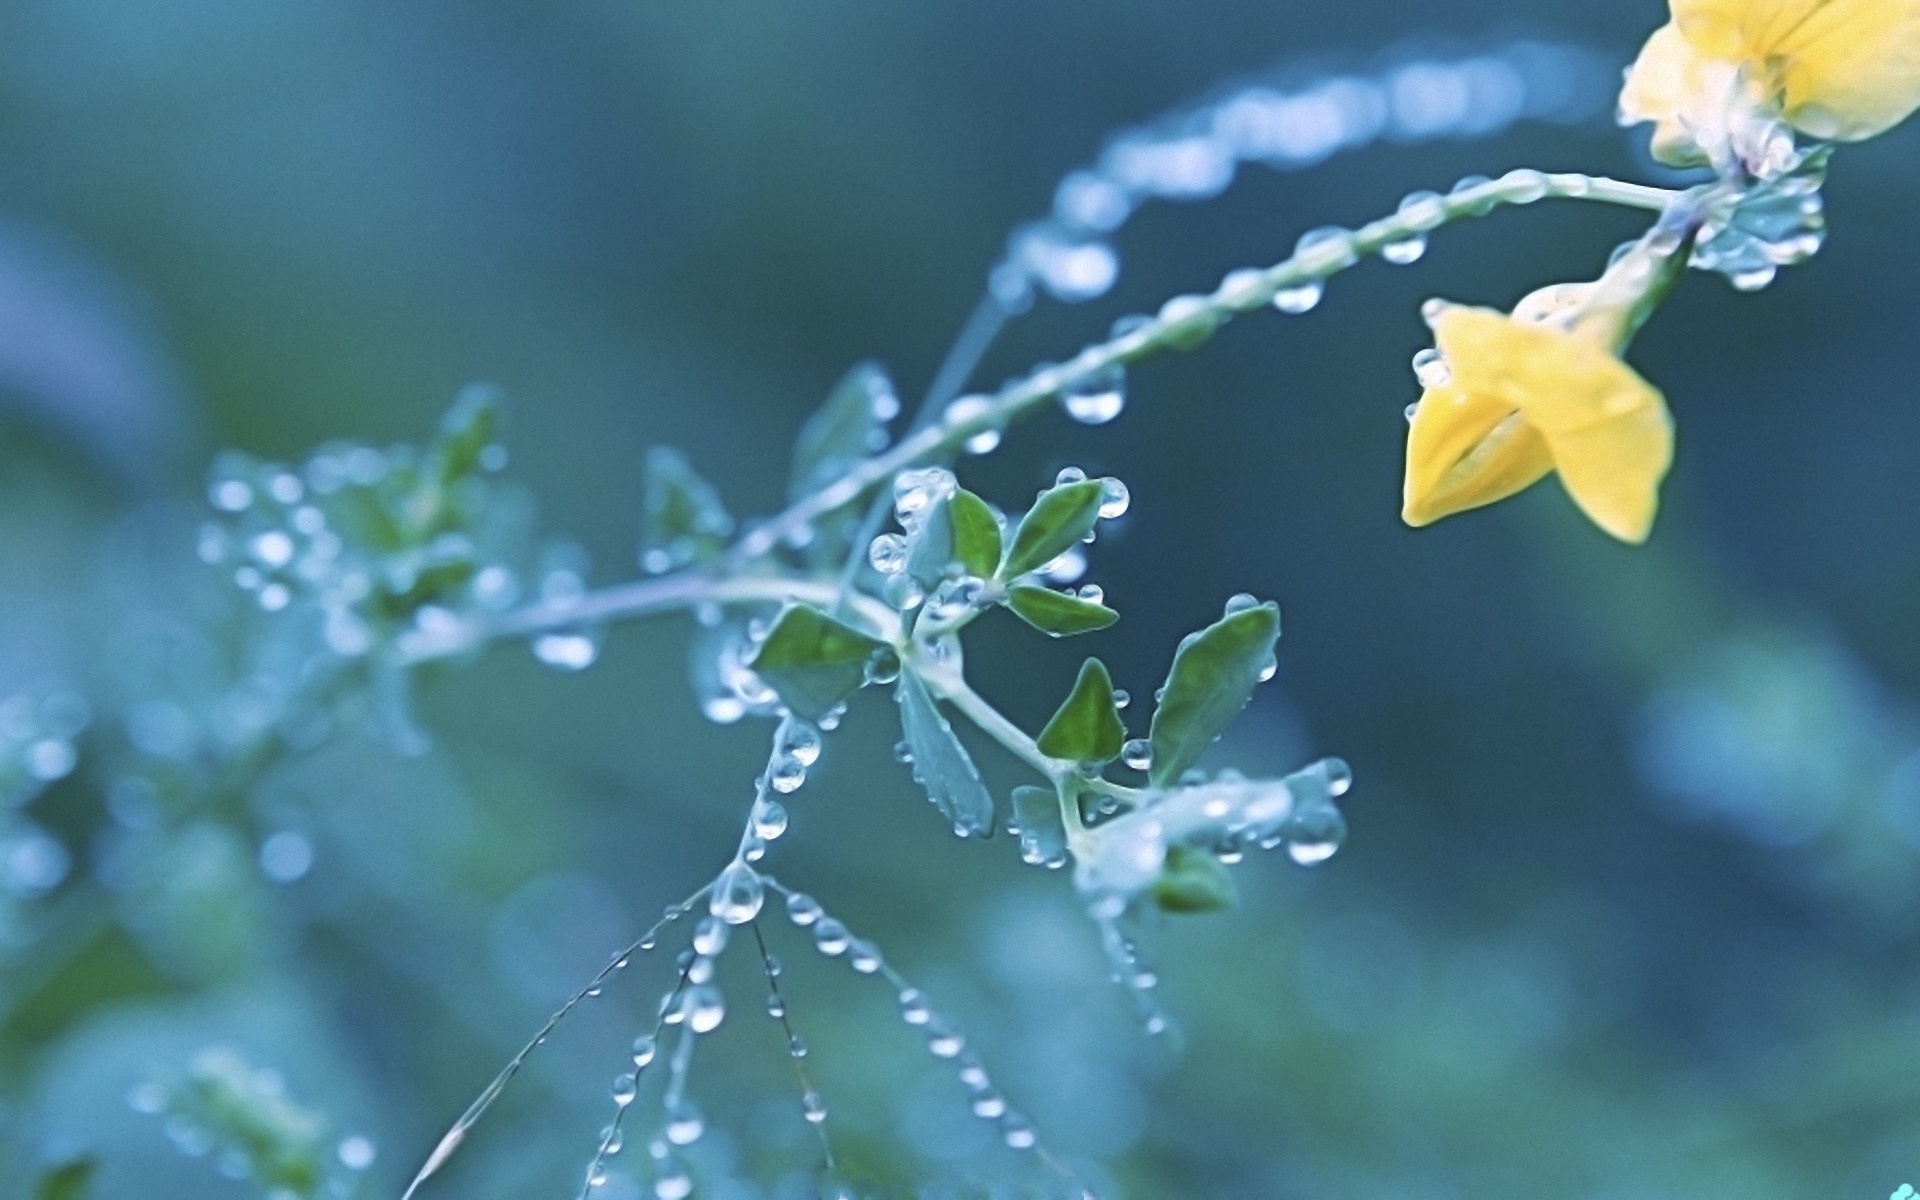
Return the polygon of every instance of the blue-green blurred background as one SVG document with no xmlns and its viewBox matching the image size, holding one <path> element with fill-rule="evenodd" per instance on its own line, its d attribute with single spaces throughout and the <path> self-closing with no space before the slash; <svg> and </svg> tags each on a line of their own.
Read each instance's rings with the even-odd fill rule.
<svg viewBox="0 0 1920 1200">
<path fill-rule="evenodd" d="M 72 688 L 93 708 L 77 766 L 26 810 L 72 861 L 57 877 L 18 843 L 0 958 L 0 1195 L 30 1195 L 46 1165 L 94 1155 L 98 1197 L 256 1197 L 127 1101 L 218 1045 L 284 1077 L 287 1097 L 375 1156 L 360 1194 L 393 1197 L 450 1120 L 557 1001 L 651 918 L 726 861 L 764 752 L 764 723 L 707 724 L 685 682 L 686 618 L 617 629 L 592 670 L 556 674 L 512 644 L 422 682 L 427 755 L 407 758 L 375 735 L 338 737 L 160 822 L 116 787 L 149 641 L 226 603 L 192 553 L 206 463 L 223 446 L 295 462 L 321 440 L 421 441 L 463 383 L 490 380 L 511 398 L 511 477 L 538 501 L 540 527 L 582 542 L 602 584 L 633 576 L 644 448 L 680 446 L 743 515 L 779 507 L 792 434 L 849 363 L 879 358 L 910 397 L 924 386 L 1006 240 L 1111 133 L 1278 61 L 1373 70 L 1379 53 L 1468 52 L 1535 35 L 1625 63 L 1664 14 L 1659 4 L 1118 2 L 735 4 L 18 0 L 0 8 L 0 697 Z M 1125 619 L 1092 641 L 1053 645 L 1005 618 L 981 623 L 968 662 L 982 690 L 1030 727 L 1044 720 L 1091 648 L 1137 696 L 1151 692 L 1179 639 L 1243 589 L 1282 601 L 1281 673 L 1231 735 L 1220 760 L 1274 773 L 1335 752 L 1355 765 L 1348 847 L 1311 873 L 1271 854 L 1242 864 L 1236 911 L 1167 922 L 1142 941 L 1186 1037 L 1179 1053 L 1137 1031 L 1065 877 L 1022 866 L 1008 841 L 956 842 L 890 756 L 892 705 L 863 697 L 829 745 L 768 865 L 821 899 L 943 1002 L 1059 1153 L 1126 1198 L 1881 1197 L 1920 1171 L 1920 570 L 1916 308 L 1920 127 L 1839 154 L 1825 252 L 1756 296 L 1696 275 L 1639 339 L 1633 361 L 1670 396 L 1681 442 L 1651 543 L 1622 549 L 1581 520 L 1556 487 L 1418 532 L 1398 522 L 1400 452 L 1425 296 L 1504 305 L 1540 283 L 1592 276 L 1636 218 L 1608 208 L 1541 205 L 1443 231 L 1418 266 L 1355 269 L 1310 317 L 1252 316 L 1197 353 L 1137 368 L 1126 414 L 1096 429 L 1045 413 L 960 470 L 967 485 L 1013 508 L 1069 463 L 1128 482 L 1134 511 L 1094 548 L 1092 574 Z M 1098 337 L 1115 317 L 1283 255 L 1305 229 L 1389 212 L 1404 192 L 1521 165 L 1660 178 L 1600 99 L 1584 123 L 1521 122 L 1496 138 L 1380 141 L 1302 173 L 1249 168 L 1212 203 L 1150 205 L 1116 238 L 1124 269 L 1113 295 L 1079 307 L 1040 300 L 984 364 L 985 383 Z M 1000 1147 L 885 992 L 770 928 L 846 1172 L 875 1194 L 1020 1184 L 1032 1167 Z M 606 1088 L 669 975 L 645 963 L 563 1028 L 428 1196 L 570 1196 L 610 1107 Z M 735 1016 L 701 1047 L 692 1088 L 715 1126 L 697 1160 L 704 1193 L 734 1200 L 807 1196 L 816 1152 L 752 961 L 722 965 Z M 262 871 L 261 840 L 291 830 L 313 851 L 310 869 Z M 1011 761 L 980 748 L 995 785 L 1023 782 Z M 607 1191 L 631 1200 L 636 1146 Z"/>
</svg>

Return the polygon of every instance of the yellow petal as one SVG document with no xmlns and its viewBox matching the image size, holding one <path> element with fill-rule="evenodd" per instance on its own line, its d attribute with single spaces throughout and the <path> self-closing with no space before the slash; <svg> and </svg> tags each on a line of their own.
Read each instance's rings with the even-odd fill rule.
<svg viewBox="0 0 1920 1200">
<path fill-rule="evenodd" d="M 1541 436 L 1553 465 L 1573 499 L 1603 530 L 1624 541 L 1644 541 L 1657 508 L 1657 489 L 1672 460 L 1672 426 L 1661 394 L 1600 344 L 1552 327 L 1520 323 L 1487 309 L 1456 307 L 1443 311 L 1434 322 L 1439 347 L 1452 373 L 1451 386 L 1490 406 L 1516 412 Z"/>
<path fill-rule="evenodd" d="M 1465 510 L 1493 503 L 1526 488 L 1547 474 L 1553 465 L 1544 441 L 1514 408 L 1490 397 L 1448 386 L 1428 389 L 1419 403 L 1409 430 L 1403 498 L 1403 521 L 1417 527 Z"/>
<path fill-rule="evenodd" d="M 1653 121 L 1655 128 L 1650 151 L 1657 160 L 1675 166 L 1700 166 L 1709 164 L 1709 156 L 1697 142 L 1690 128 L 1690 113 L 1710 91 L 1705 75 L 1711 69 L 1674 23 L 1670 23 L 1653 33 L 1628 71 L 1619 100 L 1619 120 L 1623 126 Z"/>
<path fill-rule="evenodd" d="M 1816 137 L 1856 141 L 1886 131 L 1920 107 L 1920 0 L 1673 0 L 1674 19 L 1690 44 L 1704 56 L 1741 61 L 1778 96 L 1788 122 Z"/>
</svg>

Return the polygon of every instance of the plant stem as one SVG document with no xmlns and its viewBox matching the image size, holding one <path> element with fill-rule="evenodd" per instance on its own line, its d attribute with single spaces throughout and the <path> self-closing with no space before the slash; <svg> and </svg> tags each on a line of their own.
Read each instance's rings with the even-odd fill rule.
<svg viewBox="0 0 1920 1200">
<path fill-rule="evenodd" d="M 1438 200 L 1437 220 L 1405 210 L 1372 222 L 1346 236 L 1329 239 L 1264 270 L 1234 271 L 1211 294 L 1176 298 L 1133 330 L 1085 349 L 1065 364 L 1040 368 L 996 393 L 987 407 L 971 419 L 927 426 L 745 533 L 724 561 L 734 567 L 770 553 L 783 539 L 823 515 L 858 499 L 866 490 L 901 470 L 949 454 L 974 435 L 1001 427 L 1043 403 L 1113 367 L 1133 363 L 1165 349 L 1190 348 L 1234 316 L 1264 307 L 1280 291 L 1323 280 L 1390 244 L 1406 241 L 1461 218 L 1482 216 L 1503 205 L 1532 203 L 1543 198 L 1579 199 L 1661 212 L 1680 192 L 1587 175 L 1512 172 L 1503 178 L 1461 188 Z"/>
</svg>

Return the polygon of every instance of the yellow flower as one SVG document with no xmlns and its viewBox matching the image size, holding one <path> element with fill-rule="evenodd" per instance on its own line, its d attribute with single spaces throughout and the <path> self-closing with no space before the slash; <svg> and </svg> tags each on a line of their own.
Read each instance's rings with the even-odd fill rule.
<svg viewBox="0 0 1920 1200">
<path fill-rule="evenodd" d="M 1622 322 L 1582 307 L 1595 285 L 1565 285 L 1531 295 L 1511 316 L 1484 308 L 1444 305 L 1431 318 L 1440 356 L 1412 418 L 1407 449 L 1403 519 L 1415 527 L 1505 498 L 1556 472 L 1575 503 L 1608 534 L 1634 544 L 1647 538 L 1657 507 L 1657 489 L 1672 460 L 1673 427 L 1662 395 L 1617 357 L 1617 343 L 1625 337 Z"/>
<path fill-rule="evenodd" d="M 1672 22 L 1652 35 L 1628 74 L 1620 105 L 1623 121 L 1656 121 L 1655 153 L 1668 162 L 1693 163 L 1718 157 L 1758 123 L 1774 116 L 1815 138 L 1851 141 L 1876 136 L 1920 108 L 1920 0 L 1671 0 Z"/>
</svg>

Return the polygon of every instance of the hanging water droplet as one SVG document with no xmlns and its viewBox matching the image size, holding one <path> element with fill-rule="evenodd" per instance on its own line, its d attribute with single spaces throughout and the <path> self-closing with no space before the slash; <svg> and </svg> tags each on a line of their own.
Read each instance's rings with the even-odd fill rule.
<svg viewBox="0 0 1920 1200">
<path fill-rule="evenodd" d="M 680 1098 L 667 1108 L 663 1131 L 668 1141 L 677 1146 L 686 1146 L 698 1141 L 705 1131 L 703 1115 L 693 1102 L 684 1098 Z"/>
<path fill-rule="evenodd" d="M 851 941 L 851 937 L 846 927 L 836 919 L 823 917 L 815 924 L 813 932 L 816 948 L 821 954 L 831 957 L 836 957 L 846 952 Z"/>
<path fill-rule="evenodd" d="M 1420 406 L 1420 401 L 1414 401 L 1405 406 L 1403 410 L 1403 416 L 1410 425 L 1417 417 Z"/>
<path fill-rule="evenodd" d="M 711 950 L 702 947 L 702 935 L 709 934 L 708 922 L 716 918 L 728 925 L 742 925 L 757 917 L 764 902 L 764 883 L 759 873 L 744 861 L 735 861 L 726 868 L 714 882 L 709 903 L 710 918 L 702 923 L 695 937 L 695 946 L 704 955 L 718 954 L 727 941 L 724 935 L 718 938 L 719 945 Z"/>
<path fill-rule="evenodd" d="M 903 528 L 912 529 L 920 517 L 937 501 L 951 494 L 957 486 L 953 473 L 942 468 L 933 467 L 899 472 L 894 481 L 895 513 Z M 962 400 L 985 400 L 985 397 L 963 397 Z"/>
<path fill-rule="evenodd" d="M 1299 812 L 1289 821 L 1286 833 L 1288 854 L 1298 865 L 1309 866 L 1324 862 L 1338 850 L 1345 837 L 1346 829 L 1344 820 L 1337 810 L 1328 807 Z"/>
<path fill-rule="evenodd" d="M 890 604 L 899 611 L 908 612 L 920 605 L 926 596 L 924 590 L 917 580 L 903 571 L 887 578 L 882 592 Z"/>
<path fill-rule="evenodd" d="M 768 779 L 774 790 L 783 794 L 795 792 L 804 784 L 806 777 L 806 767 L 797 756 L 790 754 L 780 754 L 769 764 Z"/>
<path fill-rule="evenodd" d="M 1001 1119 L 1002 1136 L 1005 1143 L 1009 1148 L 1020 1150 L 1033 1148 L 1037 1142 L 1037 1133 L 1030 1120 L 1018 1113 L 1008 1109 Z"/>
<path fill-rule="evenodd" d="M 1076 546 L 1068 549 L 1040 569 L 1040 574 L 1049 581 L 1058 584 L 1067 584 L 1076 582 L 1086 573 L 1087 561 L 1084 551 Z"/>
<path fill-rule="evenodd" d="M 617 1077 L 612 1086 L 612 1099 L 618 1107 L 625 1108 L 634 1101 L 637 1091 L 637 1080 L 635 1074 L 627 1073 Z"/>
<path fill-rule="evenodd" d="M 1334 797 L 1343 796 L 1350 790 L 1353 778 L 1351 767 L 1345 760 L 1337 757 L 1330 757 L 1323 761 L 1328 793 Z"/>
<path fill-rule="evenodd" d="M 1283 313 L 1294 315 L 1303 314 L 1315 308 L 1324 296 L 1324 283 L 1316 279 L 1277 290 L 1272 299 L 1273 306 Z"/>
<path fill-rule="evenodd" d="M 1412 358 L 1412 367 L 1417 379 L 1423 388 L 1436 389 L 1448 386 L 1452 380 L 1451 369 L 1441 352 L 1436 348 L 1429 347 L 1417 352 Z"/>
<path fill-rule="evenodd" d="M 696 956 L 712 957 L 722 952 L 727 945 L 729 932 L 727 925 L 715 916 L 707 916 L 697 924 L 691 940 L 691 948 Z"/>
<path fill-rule="evenodd" d="M 1126 400 L 1124 368 L 1114 363 L 1075 381 L 1062 390 L 1060 397 L 1062 406 L 1069 417 L 1080 423 L 1095 425 L 1107 423 L 1117 417 L 1124 409 Z"/>
<path fill-rule="evenodd" d="M 637 1070 L 647 1068 L 657 1055 L 657 1041 L 652 1035 L 643 1034 L 634 1039 L 632 1045 L 632 1060 Z"/>
<path fill-rule="evenodd" d="M 823 1096 L 817 1091 L 808 1088 L 802 1095 L 802 1111 L 804 1119 L 815 1126 L 821 1124 L 827 1119 L 827 1109 Z"/>
<path fill-rule="evenodd" d="M 546 665 L 565 670 L 582 670 L 592 665 L 596 659 L 599 650 L 597 636 L 580 632 L 568 633 L 554 632 L 539 635 L 531 641 L 531 649 L 536 658 Z"/>
<path fill-rule="evenodd" d="M 1444 199 L 1435 192 L 1422 190 L 1411 193 L 1404 197 L 1398 206 L 1397 213 L 1403 224 L 1423 233 L 1439 226 L 1446 221 L 1446 207 Z"/>
<path fill-rule="evenodd" d="M 1123 744 L 1121 756 L 1126 766 L 1137 771 L 1146 771 L 1150 769 L 1153 757 L 1151 744 L 1147 739 L 1133 738 Z"/>
<path fill-rule="evenodd" d="M 1270 656 L 1262 665 L 1257 674 L 1257 681 L 1263 683 L 1271 680 L 1277 672 L 1277 656 Z"/>
<path fill-rule="evenodd" d="M 960 1082 L 970 1090 L 980 1090 L 991 1086 L 991 1081 L 984 1067 L 974 1055 L 967 1055 L 961 1061 L 957 1072 Z"/>
<path fill-rule="evenodd" d="M 696 1034 L 710 1033 L 723 1022 L 726 1010 L 723 995 L 715 988 L 707 984 L 689 989 L 681 1006 L 689 1029 Z"/>
<path fill-rule="evenodd" d="M 752 808 L 750 819 L 754 836 L 766 841 L 778 840 L 788 828 L 789 816 L 785 806 L 778 801 L 770 798 L 757 799 Z"/>
<path fill-rule="evenodd" d="M 1101 519 L 1116 519 L 1124 515 L 1128 511 L 1131 501 L 1130 491 L 1123 481 L 1115 477 L 1102 477 L 1101 482 L 1101 502 L 1097 513 Z"/>
<path fill-rule="evenodd" d="M 996 1090 L 989 1089 L 978 1093 L 971 1099 L 971 1107 L 974 1114 L 982 1119 L 993 1120 L 1002 1116 L 1007 1110 L 1007 1105 L 1003 1096 Z"/>
<path fill-rule="evenodd" d="M 1097 584 L 1084 584 L 1072 593 L 1078 599 L 1099 605 L 1104 599 L 1104 590 Z"/>
<path fill-rule="evenodd" d="M 903 1020 L 910 1025 L 921 1026 L 928 1024 L 931 1019 L 931 1010 L 923 994 L 917 988 L 908 988 L 900 991 L 899 998 Z"/>
<path fill-rule="evenodd" d="M 987 429 L 965 440 L 962 445 L 966 452 L 973 455 L 984 455 L 996 449 L 1002 440 L 1002 433 L 996 429 Z"/>
<path fill-rule="evenodd" d="M 1311 230 L 1301 236 L 1296 243 L 1295 257 L 1301 261 L 1301 266 L 1315 275 L 1321 275 L 1353 265 L 1358 259 L 1350 230 L 1333 225 Z"/>
<path fill-rule="evenodd" d="M 609 1125 L 603 1128 L 601 1135 L 601 1155 L 608 1157 L 618 1156 L 624 1146 L 624 1138 L 622 1130 L 615 1126 Z"/>
<path fill-rule="evenodd" d="M 934 1056 L 945 1059 L 955 1058 L 965 1046 L 964 1038 L 960 1033 L 936 1022 L 928 1026 L 928 1049 Z"/>
<path fill-rule="evenodd" d="M 1777 268 L 1769 264 L 1749 270 L 1735 272 L 1728 277 L 1731 285 L 1739 291 L 1750 292 L 1761 290 L 1770 285 L 1777 275 Z"/>
<path fill-rule="evenodd" d="M 906 538 L 898 534 L 886 533 L 875 537 L 869 545 L 868 552 L 869 563 L 876 571 L 885 576 L 896 576 L 905 569 L 907 550 Z"/>
<path fill-rule="evenodd" d="M 714 958 L 702 955 L 695 955 L 685 969 L 686 981 L 693 984 L 704 984 L 712 979 L 714 968 Z"/>
<path fill-rule="evenodd" d="M 766 1006 L 769 1017 L 776 1020 L 782 1020 L 786 1015 L 787 1010 L 783 997 L 777 992 L 773 992 L 768 995 Z"/>
<path fill-rule="evenodd" d="M 812 925 L 819 921 L 824 914 L 821 905 L 807 893 L 793 892 L 787 897 L 786 908 L 789 918 L 795 925 L 803 927 Z"/>
<path fill-rule="evenodd" d="M 805 1059 L 809 1052 L 808 1044 L 802 1036 L 795 1034 L 789 1038 L 788 1050 L 791 1057 L 795 1059 Z"/>
<path fill-rule="evenodd" d="M 656 1177 L 653 1190 L 657 1200 L 685 1200 L 693 1192 L 693 1181 L 685 1171 L 676 1166 L 669 1169 L 665 1167 Z"/>
<path fill-rule="evenodd" d="M 1060 469 L 1055 478 L 1054 486 L 1065 486 L 1085 481 L 1087 477 L 1085 470 L 1075 466 L 1068 466 Z"/>
<path fill-rule="evenodd" d="M 849 965 L 857 972 L 863 974 L 872 974 L 879 970 L 883 960 L 878 948 L 872 943 L 864 940 L 856 939 L 850 943 Z"/>
<path fill-rule="evenodd" d="M 1380 258 L 1393 265 L 1406 265 L 1416 262 L 1423 257 L 1428 245 L 1427 239 L 1423 234 L 1385 243 L 1380 249 Z"/>
</svg>

